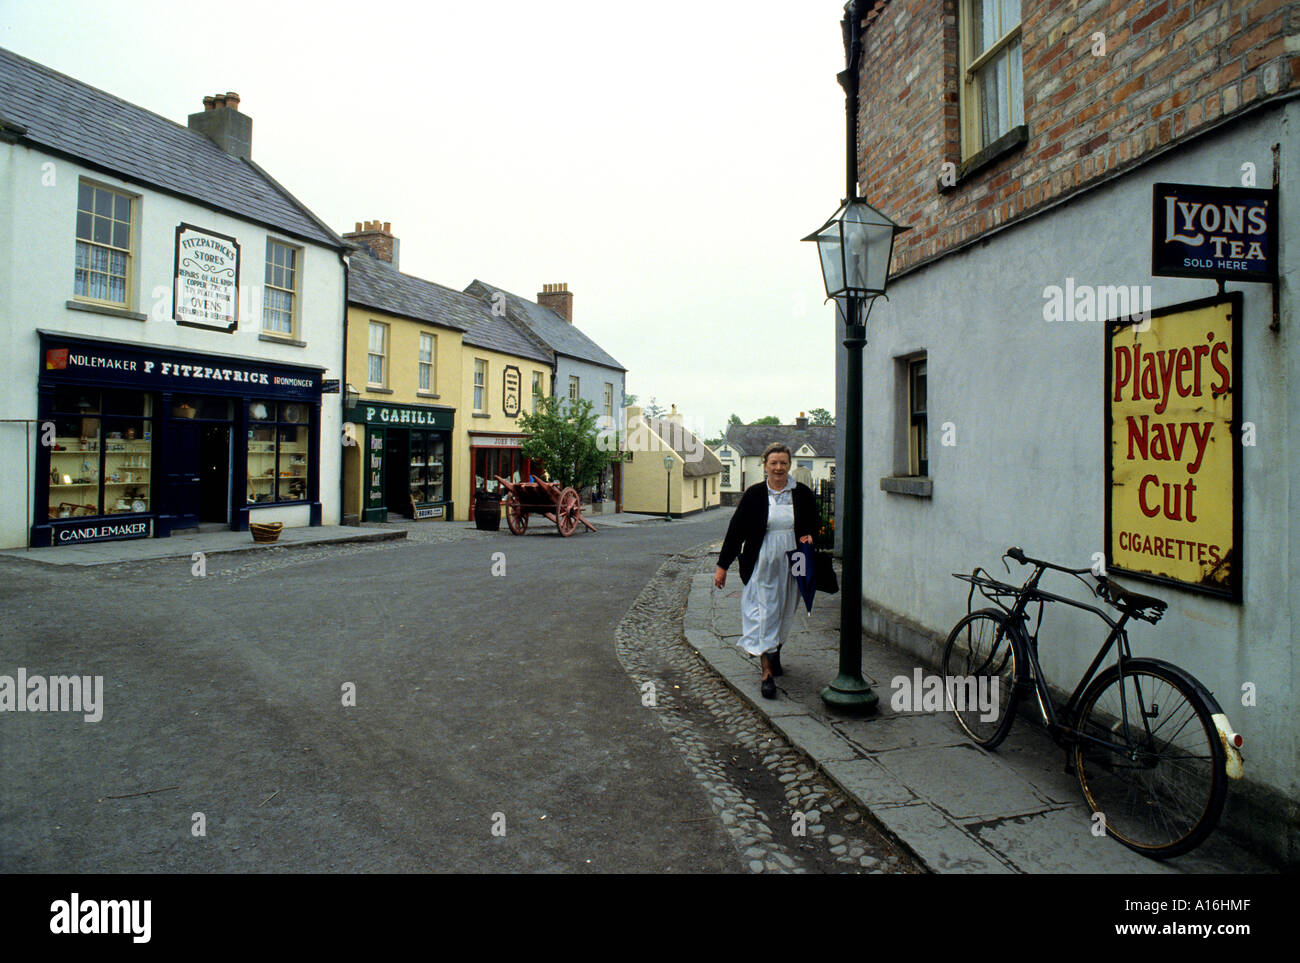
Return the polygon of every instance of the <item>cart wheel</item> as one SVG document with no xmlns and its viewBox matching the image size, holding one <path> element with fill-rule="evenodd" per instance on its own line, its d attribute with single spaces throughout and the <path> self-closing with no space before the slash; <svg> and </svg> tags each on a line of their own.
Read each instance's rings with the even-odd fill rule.
<svg viewBox="0 0 1300 963">
<path fill-rule="evenodd" d="M 558 530 L 562 536 L 567 537 L 575 531 L 578 524 L 577 517 L 580 510 L 580 499 L 578 493 L 572 488 L 566 488 L 560 494 L 556 509 L 556 518 Z"/>
<path fill-rule="evenodd" d="M 512 493 L 506 497 L 506 516 L 509 529 L 515 535 L 522 535 L 526 532 L 528 524 L 528 516 L 523 507 L 518 496 Z"/>
</svg>

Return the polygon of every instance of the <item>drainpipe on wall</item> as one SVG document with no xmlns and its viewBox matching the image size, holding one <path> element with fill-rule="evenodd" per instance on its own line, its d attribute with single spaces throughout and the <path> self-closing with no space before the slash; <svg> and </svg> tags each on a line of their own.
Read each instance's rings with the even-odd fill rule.
<svg viewBox="0 0 1300 963">
<path fill-rule="evenodd" d="M 341 250 L 339 255 L 343 271 L 343 302 L 342 349 L 340 390 L 341 430 L 346 421 L 346 404 L 348 380 L 347 373 L 348 338 L 348 305 L 349 267 L 346 252 Z M 346 480 L 344 460 L 345 452 L 340 451 L 339 480 L 340 514 L 339 522 L 342 527 L 346 516 L 345 491 Z M 361 512 L 358 512 L 358 526 L 361 520 Z M 341 438 L 335 441 L 341 445 Z"/>
</svg>

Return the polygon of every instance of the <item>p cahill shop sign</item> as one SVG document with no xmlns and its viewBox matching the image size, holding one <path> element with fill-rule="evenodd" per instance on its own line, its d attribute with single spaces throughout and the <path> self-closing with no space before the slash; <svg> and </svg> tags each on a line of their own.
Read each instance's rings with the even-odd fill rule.
<svg viewBox="0 0 1300 963">
<path fill-rule="evenodd" d="M 1108 566 L 1123 572 L 1241 601 L 1241 499 L 1240 325 L 1242 294 L 1235 293 L 1157 310 L 1147 322 L 1109 321 L 1106 356 L 1107 414 L 1106 544 Z"/>
<path fill-rule="evenodd" d="M 1277 278 L 1278 192 L 1273 190 L 1156 183 L 1154 187 L 1152 247 L 1152 274 L 1159 276 L 1194 277 L 1270 282 Z"/>
</svg>

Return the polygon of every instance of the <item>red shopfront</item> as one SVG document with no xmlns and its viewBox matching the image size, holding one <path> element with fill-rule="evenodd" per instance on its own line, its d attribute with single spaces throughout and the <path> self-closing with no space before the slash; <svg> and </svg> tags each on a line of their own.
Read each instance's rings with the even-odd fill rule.
<svg viewBox="0 0 1300 963">
<path fill-rule="evenodd" d="M 519 447 L 529 436 L 525 434 L 507 433 L 469 432 L 471 492 L 481 492 L 498 493 L 500 487 L 496 479 L 497 474 L 512 481 L 526 481 L 532 473 L 543 471 L 542 465 L 523 456 Z M 474 500 L 471 496 L 470 520 L 473 520 L 473 508 Z"/>
</svg>

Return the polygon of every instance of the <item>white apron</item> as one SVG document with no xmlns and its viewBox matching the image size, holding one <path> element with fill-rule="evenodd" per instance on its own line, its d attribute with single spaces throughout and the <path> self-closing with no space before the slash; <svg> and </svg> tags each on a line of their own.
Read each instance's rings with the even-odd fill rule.
<svg viewBox="0 0 1300 963">
<path fill-rule="evenodd" d="M 792 482 L 785 491 L 774 495 L 769 491 L 769 505 L 767 526 L 754 570 L 741 595 L 742 635 L 737 645 L 754 656 L 774 651 L 786 641 L 799 601 L 798 585 L 790 572 L 789 561 L 785 553 L 797 547 L 794 527 L 793 488 Z"/>
</svg>

